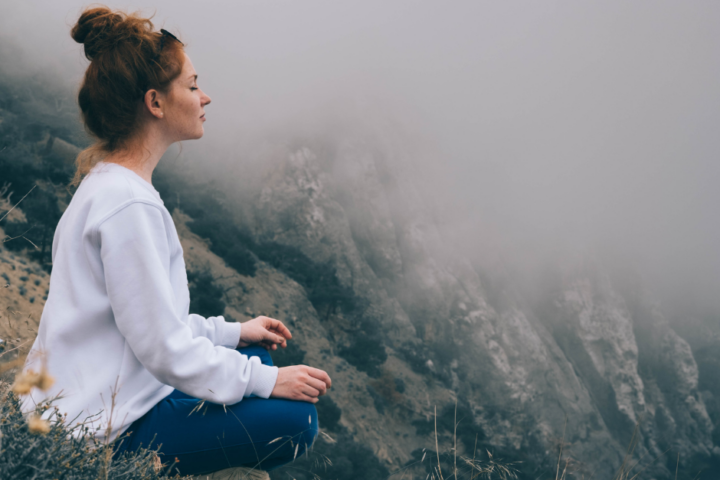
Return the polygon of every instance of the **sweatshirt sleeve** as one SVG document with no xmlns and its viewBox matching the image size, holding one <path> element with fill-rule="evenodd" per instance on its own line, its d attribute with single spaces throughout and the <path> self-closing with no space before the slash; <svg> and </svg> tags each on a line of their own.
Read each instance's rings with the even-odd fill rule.
<svg viewBox="0 0 720 480">
<path fill-rule="evenodd" d="M 187 323 L 193 332 L 193 337 L 202 336 L 207 338 L 216 346 L 222 346 L 235 349 L 240 342 L 242 323 L 226 322 L 223 316 L 214 316 L 205 318 L 199 314 L 189 314 Z"/>
<path fill-rule="evenodd" d="M 135 199 L 101 222 L 96 228 L 96 237 L 99 242 L 107 291 L 117 326 L 140 363 L 159 381 L 195 397 L 221 404 L 233 404 L 252 394 L 268 399 L 277 378 L 277 367 L 264 366 L 257 357 L 248 357 L 235 350 L 216 345 L 207 336 L 195 336 L 192 327 L 181 320 L 176 312 L 174 292 L 169 277 L 171 252 L 164 217 L 160 206 Z M 222 334 L 216 337 L 222 342 L 224 338 Z"/>
</svg>

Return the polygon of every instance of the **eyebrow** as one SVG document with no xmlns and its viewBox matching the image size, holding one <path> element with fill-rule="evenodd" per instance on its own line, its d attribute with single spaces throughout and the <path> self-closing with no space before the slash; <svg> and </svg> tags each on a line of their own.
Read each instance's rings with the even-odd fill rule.
<svg viewBox="0 0 720 480">
<path fill-rule="evenodd" d="M 190 79 L 194 78 L 196 81 L 198 77 L 198 75 L 196 74 L 194 75 L 192 75 L 188 78 Z"/>
</svg>

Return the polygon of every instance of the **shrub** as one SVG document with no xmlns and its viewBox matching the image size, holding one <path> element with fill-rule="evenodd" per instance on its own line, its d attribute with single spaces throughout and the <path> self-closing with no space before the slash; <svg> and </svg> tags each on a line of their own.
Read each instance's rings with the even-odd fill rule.
<svg viewBox="0 0 720 480">
<path fill-rule="evenodd" d="M 466 451 L 472 452 L 475 447 L 477 438 L 477 444 L 480 448 L 485 445 L 486 436 L 481 427 L 475 423 L 473 414 L 469 406 L 463 402 L 457 403 L 457 413 L 455 404 L 446 405 L 437 415 L 437 428 L 438 434 L 447 433 L 453 435 L 457 434 L 458 441 L 464 445 Z M 423 435 L 434 434 L 435 428 L 435 417 L 428 420 L 417 420 L 412 422 L 416 429 L 417 435 Z M 457 431 L 455 426 L 457 422 Z"/>
<path fill-rule="evenodd" d="M 424 375 L 432 373 L 430 368 L 428 365 L 429 355 L 425 346 L 418 343 L 406 343 L 398 348 L 398 351 L 414 372 Z"/>
<path fill-rule="evenodd" d="M 367 313 L 367 309 L 362 309 L 365 310 L 355 314 L 360 317 L 360 323 L 350 332 L 350 342 L 348 346 L 343 347 L 338 350 L 339 355 L 359 370 L 368 374 L 369 376 L 377 378 L 381 375 L 380 367 L 387 359 L 387 354 L 384 345 L 384 338 L 379 320 L 370 314 Z"/>
<path fill-rule="evenodd" d="M 224 293 L 222 289 L 214 282 L 214 279 L 208 271 L 188 271 L 187 276 L 189 285 L 190 301 L 190 313 L 194 313 L 206 317 L 222 315 L 226 306 L 225 302 L 222 300 Z"/>
<path fill-rule="evenodd" d="M 304 364 L 304 359 L 306 352 L 294 342 L 289 342 L 286 348 L 279 348 L 272 352 L 273 365 L 281 367 Z"/>
<path fill-rule="evenodd" d="M 387 480 L 390 473 L 370 448 L 356 442 L 349 433 L 343 431 L 336 436 L 334 443 L 330 443 L 319 437 L 313 445 L 308 454 L 292 463 L 274 470 L 270 474 L 273 480 L 292 478 L 299 480 L 315 480 L 319 478 L 326 480 L 347 480 L 352 479 L 375 480 Z"/>
<path fill-rule="evenodd" d="M 51 249 L 54 232 L 62 213 L 59 207 L 53 185 L 45 186 L 31 187 L 26 191 L 27 195 L 20 203 L 22 196 L 12 195 L 13 204 L 20 202 L 18 207 L 25 215 L 27 221 L 11 221 L 7 219 L 3 220 L 3 228 L 7 236 L 3 241 L 3 245 L 10 250 L 19 251 L 27 251 L 29 256 L 39 262 L 46 271 L 50 272 Z M 5 174 L 2 158 L 0 156 L 0 170 Z"/>
<path fill-rule="evenodd" d="M 82 424 L 69 428 L 65 426 L 58 415 L 54 415 L 47 433 L 33 433 L 29 427 L 28 422 L 21 413 L 17 397 L 3 385 L 0 394 L 0 426 L 2 445 L 0 449 L 0 479 L 22 479 L 49 480 L 60 478 L 71 480 L 80 480 L 100 478 L 131 480 L 155 480 L 167 477 L 156 471 L 154 463 L 155 451 L 141 448 L 135 452 L 126 453 L 115 460 L 111 459 L 115 442 L 95 448 L 91 448 L 92 433 Z M 79 438 L 74 438 L 69 434 L 77 428 L 84 429 L 88 432 Z M 47 405 L 38 406 L 39 411 L 46 409 Z"/>
<path fill-rule="evenodd" d="M 226 264 L 242 275 L 249 276 L 254 276 L 256 272 L 256 263 L 255 258 L 246 245 L 251 242 L 246 234 L 233 224 L 228 217 L 224 216 L 218 206 L 214 206 L 211 202 L 207 207 L 210 212 L 194 219 L 188 225 L 193 232 L 202 237 L 210 240 L 210 250 L 225 260 Z"/>
<path fill-rule="evenodd" d="M 402 393 L 405 391 L 405 385 L 402 379 L 393 377 L 393 374 L 388 371 L 383 371 L 382 376 L 370 382 L 370 383 L 374 390 L 383 400 L 383 404 L 394 404 L 401 403 L 403 399 Z"/>
<path fill-rule="evenodd" d="M 371 397 L 376 410 L 380 415 L 385 415 L 385 406 L 388 404 L 384 397 L 378 393 L 372 385 L 366 385 L 366 389 L 368 393 Z"/>
<path fill-rule="evenodd" d="M 62 212 L 58 202 L 58 192 L 70 193 L 65 188 L 73 173 L 73 165 L 55 157 L 50 147 L 56 137 L 74 144 L 81 144 L 85 136 L 74 109 L 58 110 L 57 106 L 73 94 L 69 92 L 59 92 L 54 88 L 50 88 L 51 82 L 38 77 L 15 83 L 0 80 L 0 169 L 3 185 L 9 185 L 10 203 L 14 205 L 20 202 L 18 207 L 25 215 L 27 222 L 13 222 L 6 218 L 0 224 L 10 238 L 24 233 L 25 238 L 5 239 L 3 246 L 13 250 L 27 250 L 29 255 L 40 262 L 46 272 L 51 270 L 51 246 L 54 232 Z"/>
<path fill-rule="evenodd" d="M 315 405 L 318 413 L 318 419 L 320 427 L 332 432 L 340 432 L 342 428 L 339 423 L 342 413 L 341 409 L 337 405 L 328 395 L 323 395 Z"/>
</svg>

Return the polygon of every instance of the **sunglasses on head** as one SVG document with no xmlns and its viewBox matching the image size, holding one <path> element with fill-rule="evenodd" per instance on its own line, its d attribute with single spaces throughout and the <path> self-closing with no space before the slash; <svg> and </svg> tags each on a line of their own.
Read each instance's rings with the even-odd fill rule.
<svg viewBox="0 0 720 480">
<path fill-rule="evenodd" d="M 165 44 L 165 38 L 170 37 L 178 42 L 183 46 L 185 45 L 176 37 L 176 36 L 164 29 L 161 29 L 160 32 L 162 35 L 160 41 L 160 45 L 158 49 L 158 53 L 154 56 L 153 61 L 156 61 L 159 57 Z"/>
</svg>

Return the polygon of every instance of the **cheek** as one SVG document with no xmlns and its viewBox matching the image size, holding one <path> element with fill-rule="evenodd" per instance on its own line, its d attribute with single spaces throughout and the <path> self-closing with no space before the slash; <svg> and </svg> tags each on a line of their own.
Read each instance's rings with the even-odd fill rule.
<svg viewBox="0 0 720 480">
<path fill-rule="evenodd" d="M 188 91 L 187 94 L 182 93 L 177 95 L 172 103 L 173 118 L 172 129 L 177 131 L 182 136 L 192 136 L 197 134 L 198 124 L 202 125 L 202 120 L 199 118 L 201 114 L 201 108 L 199 100 L 192 92 Z"/>
<path fill-rule="evenodd" d="M 199 119 L 200 115 L 201 108 L 200 103 L 197 98 L 193 97 L 188 100 L 186 107 L 186 112 L 190 115 L 194 117 L 194 119 Z"/>
<path fill-rule="evenodd" d="M 187 98 L 179 102 L 177 102 L 175 112 L 178 123 L 187 124 L 193 122 L 196 112 L 196 108 L 192 99 L 188 99 Z"/>
</svg>

